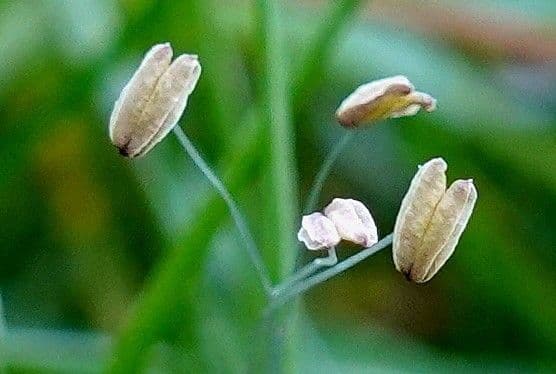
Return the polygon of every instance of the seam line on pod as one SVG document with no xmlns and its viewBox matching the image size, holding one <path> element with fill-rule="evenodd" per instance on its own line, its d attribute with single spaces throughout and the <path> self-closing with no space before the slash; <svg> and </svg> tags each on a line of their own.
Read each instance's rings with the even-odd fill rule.
<svg viewBox="0 0 556 374">
<path fill-rule="evenodd" d="M 441 248 L 431 261 L 430 260 L 429 266 L 425 272 L 424 280 L 425 278 L 426 280 L 431 270 L 433 265 L 438 257 L 442 252 L 444 248 L 454 233 L 462 216 L 465 212 L 465 209 L 461 209 L 450 232 L 449 235 L 446 236 L 444 241 L 440 247 Z M 464 208 L 469 201 L 471 196 L 470 190 L 467 194 L 465 202 L 463 206 Z M 431 221 L 432 223 L 432 218 Z"/>
<path fill-rule="evenodd" d="M 169 70 L 172 63 L 172 61 L 167 68 L 163 73 L 158 76 L 154 85 L 154 88 L 145 104 L 140 112 L 140 115 L 138 116 L 137 123 L 140 123 L 143 118 L 145 112 L 147 107 L 151 104 L 154 98 L 156 91 L 158 85 L 163 75 Z M 135 157 L 141 155 L 143 151 L 151 141 L 161 128 L 159 127 L 146 141 L 141 147 L 133 156 Z M 170 114 L 171 110 L 166 114 L 165 119 Z M 161 126 L 164 122 L 163 120 Z"/>
<path fill-rule="evenodd" d="M 173 110 L 170 110 L 163 119 L 162 124 L 153 134 L 151 137 L 149 137 L 147 141 L 139 149 L 136 154 L 136 156 L 140 156 L 143 154 L 144 150 L 148 148 L 152 141 L 160 131 L 163 125 L 168 117 L 172 111 Z M 178 121 L 179 123 L 179 118 Z"/>
<path fill-rule="evenodd" d="M 444 193 L 435 205 L 431 215 L 430 218 L 427 223 L 419 244 L 416 248 L 415 251 L 417 256 L 419 254 L 424 242 L 424 240 L 427 234 L 428 233 L 432 223 L 432 218 L 433 218 L 436 211 L 446 192 L 445 190 Z M 405 275 L 407 279 L 410 279 L 411 274 L 414 262 L 412 262 L 409 267 L 408 271 Z M 427 272 L 424 274 L 427 274 L 428 270 L 427 268 Z"/>
<path fill-rule="evenodd" d="M 409 194 L 418 177 L 426 173 L 426 165 L 433 160 L 429 160 L 426 164 L 420 165 L 416 175 L 413 178 L 410 184 L 409 191 L 401 202 L 399 217 L 403 217 L 407 215 L 409 207 L 403 204 L 415 199 L 415 190 L 411 196 Z M 403 219 L 396 219 L 394 229 L 394 233 L 401 233 L 402 229 L 407 226 L 407 216 Z M 446 190 L 445 186 L 444 191 L 433 208 L 430 216 L 431 220 L 428 221 L 422 236 L 421 239 L 424 238 L 424 235 L 428 229 L 434 213 Z M 413 266 L 413 261 L 410 263 L 406 272 L 405 272 L 399 267 L 394 255 L 394 260 L 397 270 L 403 273 L 408 280 Z M 393 249 L 400 246 L 400 244 L 395 234 L 394 236 L 393 243 Z M 444 164 L 442 172 L 445 176 L 447 164 L 441 159 Z M 416 245 L 413 250 L 415 252 L 419 251 L 420 245 Z M 400 214 L 403 210 L 404 214 Z"/>
</svg>

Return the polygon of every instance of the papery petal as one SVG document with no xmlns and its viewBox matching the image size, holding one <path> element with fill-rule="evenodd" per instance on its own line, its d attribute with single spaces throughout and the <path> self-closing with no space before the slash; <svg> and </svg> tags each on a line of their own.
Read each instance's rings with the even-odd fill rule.
<svg viewBox="0 0 556 374">
<path fill-rule="evenodd" d="M 335 198 L 325 209 L 325 214 L 334 224 L 341 238 L 366 247 L 369 247 L 378 241 L 377 228 L 371 214 L 364 204 L 356 200 Z"/>
<path fill-rule="evenodd" d="M 319 212 L 307 215 L 302 218 L 302 226 L 298 233 L 298 240 L 304 243 L 307 248 L 311 250 L 315 250 L 331 248 L 337 245 L 341 239 L 333 223 L 326 217 Z"/>
</svg>

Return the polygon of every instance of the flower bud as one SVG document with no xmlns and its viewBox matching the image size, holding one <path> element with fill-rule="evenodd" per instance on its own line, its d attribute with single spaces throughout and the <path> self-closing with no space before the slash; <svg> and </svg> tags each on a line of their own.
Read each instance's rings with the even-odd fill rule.
<svg viewBox="0 0 556 374">
<path fill-rule="evenodd" d="M 456 180 L 446 191 L 446 181 L 445 172 L 448 165 L 440 158 L 436 158 L 423 165 L 413 179 L 409 189 L 401 204 L 394 230 L 393 247 L 394 262 L 397 270 L 405 274 L 408 279 L 420 283 L 430 280 L 443 265 L 452 254 L 472 212 L 477 196 L 476 190 L 471 180 Z"/>
<path fill-rule="evenodd" d="M 324 213 L 334 224 L 341 238 L 366 247 L 370 247 L 378 241 L 377 228 L 371 214 L 364 204 L 356 200 L 348 199 L 335 198 L 325 209 Z"/>
<path fill-rule="evenodd" d="M 374 81 L 360 86 L 341 103 L 336 113 L 336 117 L 339 123 L 344 127 L 355 128 L 361 125 L 370 123 L 389 118 L 393 118 L 414 115 L 422 108 L 429 112 L 436 110 L 436 100 L 428 94 L 416 91 L 410 81 L 404 76 L 399 75 Z"/>
<path fill-rule="evenodd" d="M 337 245 L 341 239 L 332 221 L 322 214 L 317 212 L 302 217 L 302 226 L 297 235 L 299 241 L 303 242 L 308 249 L 315 250 L 331 248 Z"/>
<path fill-rule="evenodd" d="M 124 88 L 115 104 L 110 120 L 109 133 L 111 141 L 119 150 L 122 155 L 132 158 L 144 155 L 166 136 L 174 127 L 184 111 L 189 96 L 195 87 L 201 72 L 201 68 L 196 55 L 182 54 L 171 63 L 172 51 L 170 43 L 156 45 L 147 53 L 138 69 Z"/>
</svg>

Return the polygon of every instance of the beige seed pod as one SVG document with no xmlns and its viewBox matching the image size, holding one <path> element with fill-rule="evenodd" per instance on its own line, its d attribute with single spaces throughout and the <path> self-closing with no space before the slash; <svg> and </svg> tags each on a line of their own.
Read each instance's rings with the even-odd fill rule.
<svg viewBox="0 0 556 374">
<path fill-rule="evenodd" d="M 453 253 L 461 235 L 471 215 L 477 196 L 476 190 L 471 180 L 457 180 L 449 187 L 436 208 L 420 247 L 415 254 L 414 262 L 409 274 L 407 276 L 413 281 L 420 283 L 425 282 L 431 279 Z"/>
<path fill-rule="evenodd" d="M 115 104 L 110 120 L 109 133 L 112 142 L 119 150 L 122 155 L 132 158 L 144 155 L 166 136 L 176 124 L 184 110 L 189 96 L 195 87 L 201 72 L 201 68 L 196 55 L 182 54 L 171 63 L 172 56 L 172 47 L 167 43 L 156 45 L 147 53 L 140 66 L 123 90 Z"/>
<path fill-rule="evenodd" d="M 341 238 L 366 247 L 370 247 L 378 241 L 377 227 L 371 214 L 364 204 L 354 199 L 347 199 L 335 198 L 325 209 L 324 213 L 334 224 Z"/>
<path fill-rule="evenodd" d="M 309 250 L 316 250 L 332 248 L 338 244 L 341 239 L 335 227 L 333 222 L 321 213 L 317 212 L 302 217 L 302 226 L 298 233 L 298 240 L 304 243 Z"/>
<path fill-rule="evenodd" d="M 436 110 L 436 100 L 428 94 L 416 91 L 410 81 L 404 76 L 399 75 L 378 80 L 367 83 L 360 86 L 342 102 L 336 112 L 336 117 L 338 121 L 342 126 L 350 128 L 358 127 L 364 124 L 369 124 L 383 119 L 414 115 L 422 108 L 429 112 Z"/>
<path fill-rule="evenodd" d="M 414 254 L 417 248 L 438 203 L 441 199 L 446 189 L 446 179 L 445 172 L 447 168 L 446 162 L 441 158 L 435 158 L 422 165 L 414 177 L 407 193 L 402 201 L 399 213 L 394 228 L 393 246 L 394 262 L 397 270 L 403 273 L 409 272 L 414 258 Z"/>
<path fill-rule="evenodd" d="M 443 265 L 452 254 L 472 212 L 477 196 L 476 190 L 471 180 L 457 180 L 445 191 L 446 180 L 445 173 L 447 167 L 444 161 L 439 158 L 430 161 L 421 167 L 413 179 L 408 192 L 404 198 L 395 225 L 393 243 L 393 256 L 396 269 L 405 274 L 408 279 L 420 283 L 430 280 Z"/>
</svg>

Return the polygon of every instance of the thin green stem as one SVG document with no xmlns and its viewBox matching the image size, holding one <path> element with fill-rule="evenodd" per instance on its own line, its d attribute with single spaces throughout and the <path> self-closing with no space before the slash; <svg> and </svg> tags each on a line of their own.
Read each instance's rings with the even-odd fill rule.
<svg viewBox="0 0 556 374">
<path fill-rule="evenodd" d="M 299 270 L 273 289 L 272 294 L 273 297 L 278 297 L 282 293 L 286 291 L 296 283 L 304 279 L 313 274 L 321 268 L 335 265 L 338 261 L 336 253 L 335 247 L 331 247 L 333 248 L 328 249 L 328 256 L 323 258 L 318 258 L 314 260 Z"/>
<path fill-rule="evenodd" d="M 193 367 L 203 368 L 202 358 L 197 355 L 199 342 L 194 327 L 196 309 L 195 302 L 207 255 L 206 248 L 214 234 L 212 228 L 221 225 L 226 214 L 227 207 L 222 198 L 215 192 L 192 214 L 194 218 L 153 270 L 143 290 L 137 297 L 134 312 L 118 338 L 105 371 L 113 374 L 142 372 L 149 359 L 153 344 L 167 336 L 178 327 L 181 332 L 188 337 L 184 344 L 186 351 L 192 352 L 189 362 Z M 228 154 L 223 159 L 222 170 L 226 170 L 225 180 L 231 191 L 240 191 L 246 189 L 259 174 L 262 166 L 258 160 L 263 156 L 264 144 L 261 137 L 248 136 L 242 131 L 237 133 L 246 139 L 242 148 L 236 149 L 234 155 Z"/>
<path fill-rule="evenodd" d="M 316 175 L 315 179 L 308 196 L 306 204 L 305 203 L 304 213 L 308 214 L 315 210 L 321 191 L 328 176 L 335 162 L 342 151 L 350 142 L 354 137 L 355 131 L 347 131 L 335 145 L 333 149 L 328 153 L 321 167 Z"/>
<path fill-rule="evenodd" d="M 293 286 L 289 291 L 285 292 L 273 301 L 269 307 L 270 311 L 284 304 L 288 301 L 305 292 L 315 286 L 343 272 L 388 246 L 392 243 L 393 234 L 389 234 L 372 246 L 363 250 L 352 256 L 340 262 L 336 265 L 302 281 Z"/>
<path fill-rule="evenodd" d="M 267 294 L 272 291 L 272 285 L 265 265 L 263 262 L 256 244 L 250 231 L 247 223 L 232 196 L 222 182 L 205 161 L 192 143 L 188 138 L 179 125 L 174 127 L 174 132 L 180 143 L 185 151 L 213 186 L 225 202 L 243 241 L 248 255 L 256 270 L 260 280 Z"/>
</svg>

